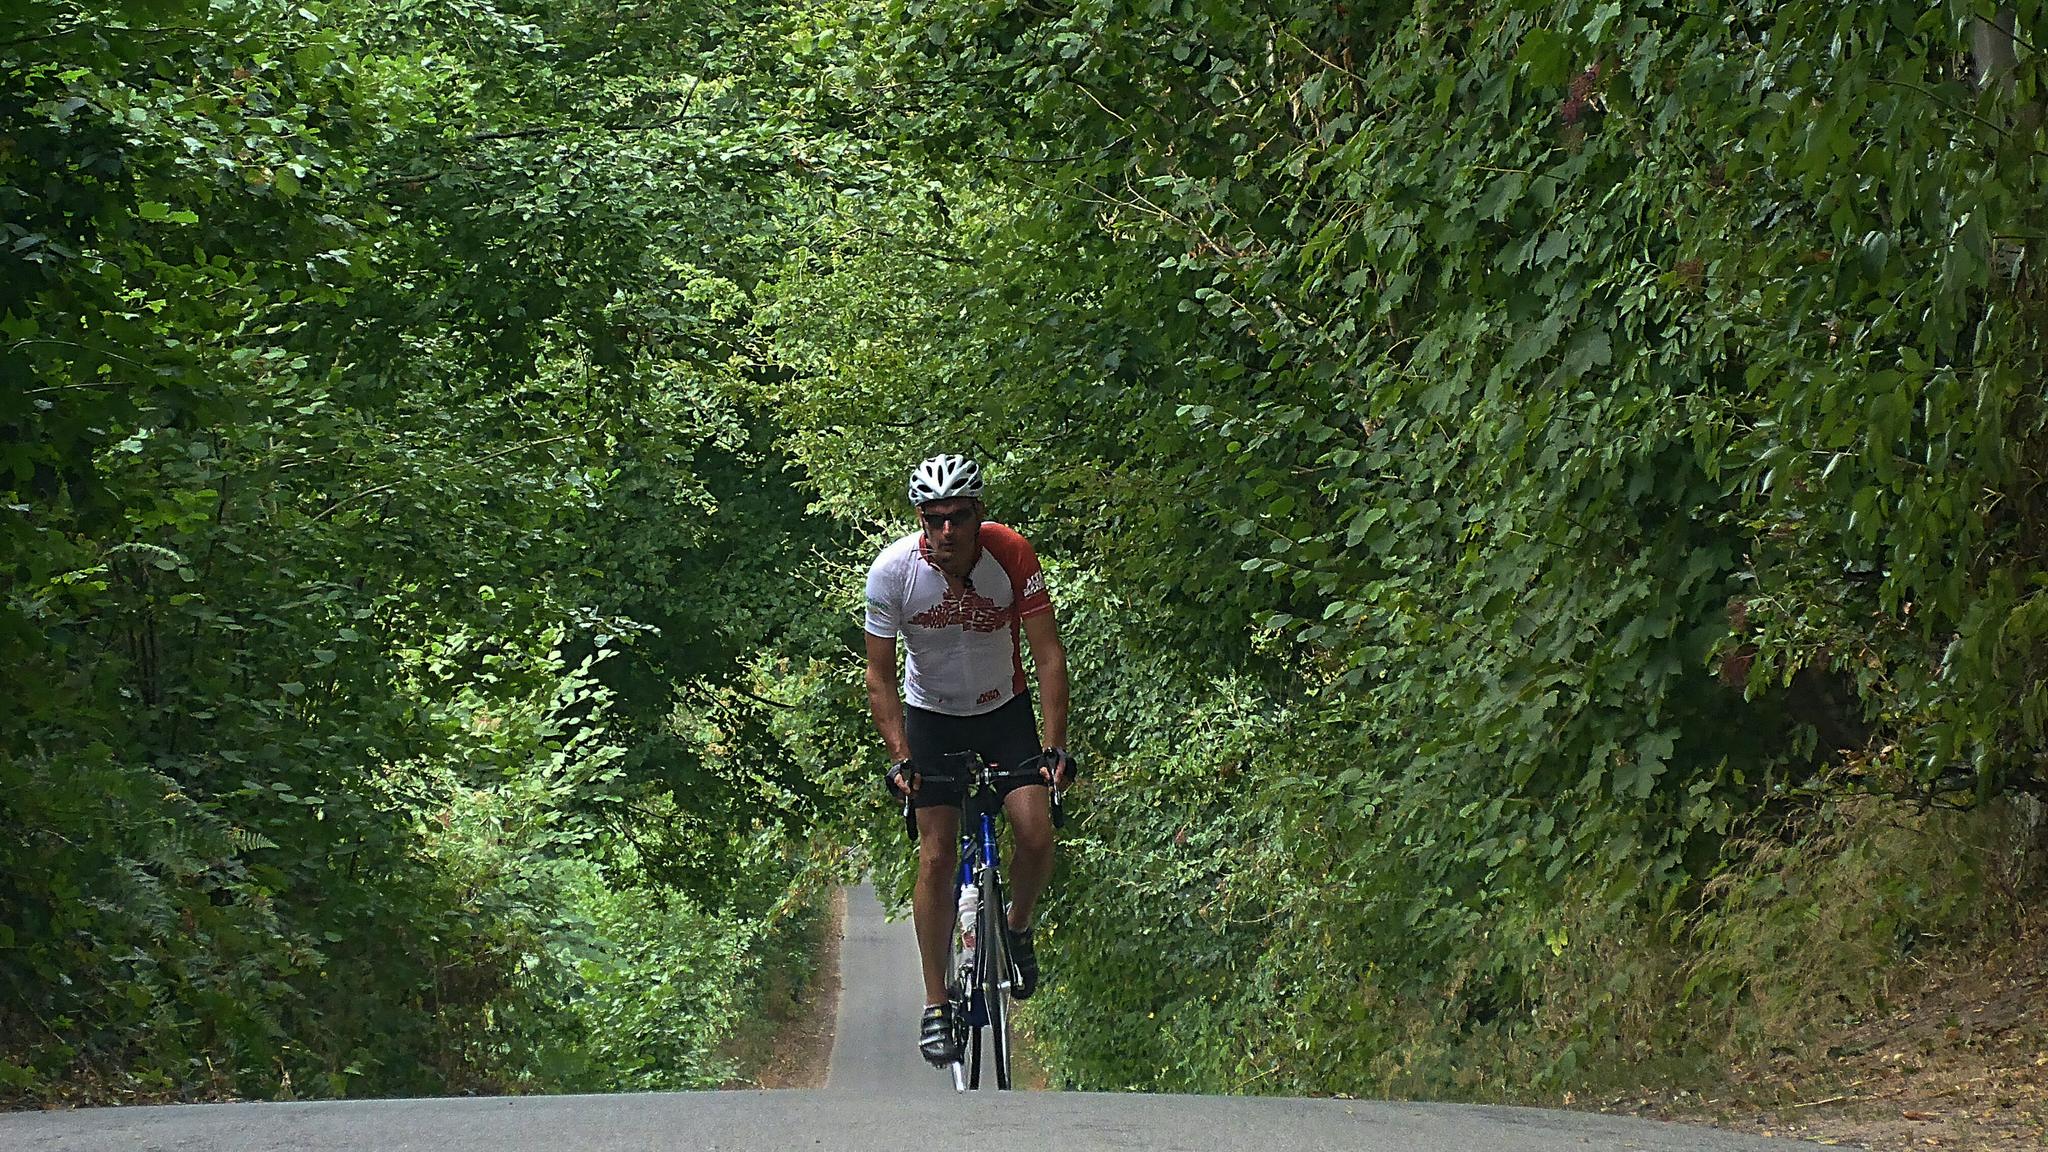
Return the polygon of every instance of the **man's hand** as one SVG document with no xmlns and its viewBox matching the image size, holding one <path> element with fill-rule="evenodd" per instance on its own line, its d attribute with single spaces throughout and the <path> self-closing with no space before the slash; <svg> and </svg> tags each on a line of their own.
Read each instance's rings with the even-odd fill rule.
<svg viewBox="0 0 2048 1152">
<path fill-rule="evenodd" d="M 1071 786 L 1078 773 L 1077 763 L 1064 747 L 1050 747 L 1043 750 L 1040 765 L 1041 774 L 1049 784 L 1063 790 Z"/>
<path fill-rule="evenodd" d="M 908 799 L 916 794 L 921 783 L 920 777 L 911 771 L 912 761 L 907 758 L 895 762 L 885 775 L 884 779 L 885 785 L 892 795 L 899 799 Z"/>
</svg>

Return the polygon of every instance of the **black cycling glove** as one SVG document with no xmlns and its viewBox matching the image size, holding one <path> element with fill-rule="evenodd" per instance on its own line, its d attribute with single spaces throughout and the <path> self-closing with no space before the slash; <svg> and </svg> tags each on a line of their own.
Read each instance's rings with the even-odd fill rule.
<svg viewBox="0 0 2048 1152">
<path fill-rule="evenodd" d="M 1062 747 L 1048 747 L 1043 750 L 1042 763 L 1049 771 L 1052 782 L 1062 787 L 1071 786 L 1078 777 L 1078 761 Z M 1061 780 L 1063 774 L 1065 779 Z"/>
<path fill-rule="evenodd" d="M 895 762 L 884 775 L 885 790 L 895 799 L 908 799 L 911 791 L 911 775 L 912 760 L 906 758 Z"/>
</svg>

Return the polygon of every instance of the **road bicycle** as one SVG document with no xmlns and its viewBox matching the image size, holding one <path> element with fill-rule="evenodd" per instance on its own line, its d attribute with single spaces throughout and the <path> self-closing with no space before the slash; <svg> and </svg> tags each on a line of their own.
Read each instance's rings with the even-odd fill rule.
<svg viewBox="0 0 2048 1152">
<path fill-rule="evenodd" d="M 1010 956 L 1005 902 L 995 819 L 1002 812 L 1001 789 L 1005 784 L 1042 781 L 1040 756 L 1014 769 L 1000 770 L 970 751 L 942 756 L 942 764 L 957 769 L 955 776 L 924 775 L 923 785 L 961 786 L 959 863 L 954 894 L 955 922 L 948 938 L 947 989 L 955 1050 L 962 1055 L 949 1066 L 956 1091 L 980 1088 L 983 1068 L 982 1035 L 986 1029 L 997 1090 L 1012 1089 L 1011 991 L 1017 975 Z M 1064 824 L 1061 791 L 1054 787 L 1049 795 L 1054 826 Z M 963 897 L 970 889 L 974 895 L 972 923 L 963 923 L 959 914 Z M 907 797 L 903 807 L 906 828 L 914 841 L 917 837 L 915 813 Z"/>
</svg>

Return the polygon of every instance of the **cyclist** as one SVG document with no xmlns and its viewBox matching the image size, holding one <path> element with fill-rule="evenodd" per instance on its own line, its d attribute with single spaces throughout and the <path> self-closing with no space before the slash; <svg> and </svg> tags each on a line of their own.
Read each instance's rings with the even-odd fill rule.
<svg viewBox="0 0 2048 1152">
<path fill-rule="evenodd" d="M 1011 955 L 1019 976 L 1012 993 L 1021 1000 L 1034 992 L 1039 977 L 1031 929 L 1033 912 L 1052 870 L 1052 832 L 1045 783 L 1066 787 L 1075 772 L 1066 745 L 1068 690 L 1065 656 L 1040 564 L 1028 540 L 1009 527 L 983 519 L 981 472 L 973 460 L 943 453 L 918 464 L 907 487 L 921 527 L 885 548 L 869 570 L 866 588 L 866 686 L 872 715 L 892 761 L 885 780 L 892 793 L 910 798 L 917 815 L 919 861 L 912 915 L 921 953 L 926 1006 L 920 1024 L 920 1052 L 937 1067 L 959 1059 L 948 1014 L 944 969 L 953 919 L 961 796 L 958 787 L 924 783 L 924 774 L 948 775 L 941 757 L 971 749 L 1000 769 L 1015 769 L 1040 756 L 1040 782 L 1004 786 L 1003 806 L 1015 838 L 1008 917 Z M 1046 722 L 1041 745 L 1023 668 L 1019 629 L 1030 646 Z M 897 639 L 907 648 L 901 696 L 895 679 Z"/>
</svg>

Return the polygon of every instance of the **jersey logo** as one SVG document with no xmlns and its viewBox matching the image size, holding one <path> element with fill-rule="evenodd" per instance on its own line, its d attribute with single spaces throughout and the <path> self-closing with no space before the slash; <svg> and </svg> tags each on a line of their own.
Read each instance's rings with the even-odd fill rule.
<svg viewBox="0 0 2048 1152">
<path fill-rule="evenodd" d="M 977 705 L 988 703 L 998 699 L 1001 695 L 1000 689 L 991 689 L 981 694 L 976 701 Z"/>
<path fill-rule="evenodd" d="M 1036 594 L 1042 594 L 1047 590 L 1043 571 L 1031 573 L 1024 585 L 1022 597 L 1027 598 Z"/>
<path fill-rule="evenodd" d="M 909 618 L 906 623 L 924 628 L 936 630 L 954 625 L 962 625 L 968 632 L 993 633 L 1008 624 L 1008 612 L 986 597 L 972 591 L 966 592 L 958 599 L 945 599 L 935 606 Z"/>
</svg>

